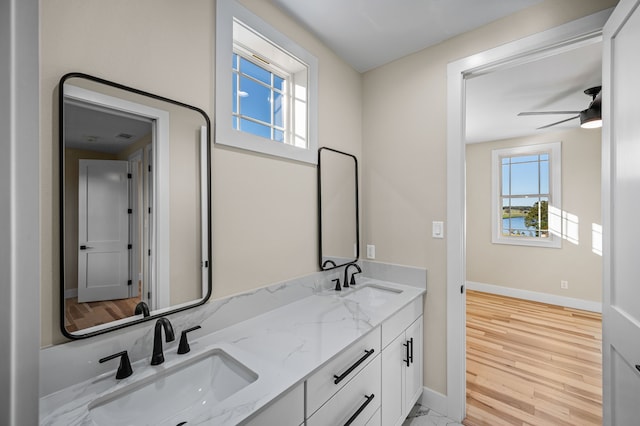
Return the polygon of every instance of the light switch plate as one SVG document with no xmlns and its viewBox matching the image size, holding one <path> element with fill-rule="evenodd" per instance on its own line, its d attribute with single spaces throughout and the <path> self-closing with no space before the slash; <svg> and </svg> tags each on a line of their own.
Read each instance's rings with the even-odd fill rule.
<svg viewBox="0 0 640 426">
<path fill-rule="evenodd" d="M 370 259 L 375 259 L 375 245 L 367 245 L 367 258 Z"/>
<path fill-rule="evenodd" d="M 444 223 L 441 221 L 433 221 L 432 224 L 432 237 L 435 238 L 444 238 Z"/>
</svg>

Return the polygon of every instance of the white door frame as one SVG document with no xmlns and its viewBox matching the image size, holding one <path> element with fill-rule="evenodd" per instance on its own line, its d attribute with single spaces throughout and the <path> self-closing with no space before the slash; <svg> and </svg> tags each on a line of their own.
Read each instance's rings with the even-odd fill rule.
<svg viewBox="0 0 640 426">
<path fill-rule="evenodd" d="M 140 275 L 142 267 L 140 263 L 141 251 L 140 240 L 139 236 L 141 231 L 140 220 L 142 213 L 143 203 L 140 202 L 141 195 L 139 190 L 141 183 L 144 184 L 143 177 L 139 173 L 139 169 L 143 167 L 144 162 L 142 149 L 138 149 L 128 157 L 129 169 L 132 176 L 130 180 L 130 190 L 129 194 L 130 200 L 129 205 L 134 213 L 130 219 L 129 243 L 131 244 L 131 248 L 129 252 L 130 274 L 133 284 L 130 288 L 130 292 L 129 297 L 142 296 L 141 291 L 138 290 L 139 287 Z"/>
<path fill-rule="evenodd" d="M 468 76 L 490 71 L 499 67 L 503 64 L 521 60 L 528 61 L 537 56 L 543 57 L 553 51 L 601 35 L 603 26 L 612 10 L 605 10 L 560 26 L 450 63 L 447 70 L 447 277 L 447 416 L 457 421 L 462 421 L 466 412 L 466 366 L 465 331 L 466 315 L 465 310 L 466 296 L 461 290 L 466 283 L 466 243 L 465 226 L 466 204 L 465 179 L 465 80 Z"/>
<path fill-rule="evenodd" d="M 150 280 L 157 296 L 163 302 L 154 308 L 165 308 L 169 306 L 170 285 L 170 181 L 169 126 L 170 115 L 168 111 L 110 96 L 75 86 L 67 83 L 64 89 L 66 98 L 77 100 L 85 104 L 91 104 L 121 111 L 150 119 L 153 123 L 153 139 L 152 162 L 153 184 L 152 205 L 153 219 L 150 229 L 152 242 L 150 252 L 154 254 Z"/>
</svg>

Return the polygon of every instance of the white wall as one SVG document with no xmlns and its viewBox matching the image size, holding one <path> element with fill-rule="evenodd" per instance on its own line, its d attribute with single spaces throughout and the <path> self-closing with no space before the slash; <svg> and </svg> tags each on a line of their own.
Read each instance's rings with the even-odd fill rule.
<svg viewBox="0 0 640 426">
<path fill-rule="evenodd" d="M 466 145 L 467 181 L 467 279 L 470 281 L 597 302 L 601 302 L 602 257 L 593 250 L 593 225 L 601 225 L 601 130 L 579 129 L 546 133 L 530 137 Z M 571 233 L 564 235 L 561 249 L 495 244 L 491 244 L 491 151 L 497 149 L 562 141 L 562 209 L 572 220 Z M 565 290 L 560 288 L 560 280 L 569 280 L 569 288 Z M 579 232 L 573 233 L 576 224 Z"/>
<path fill-rule="evenodd" d="M 446 395 L 446 239 L 431 239 L 431 221 L 446 219 L 446 79 L 448 63 L 545 30 L 616 5 L 614 0 L 548 0 L 490 24 L 366 73 L 363 82 L 363 244 L 376 244 L 377 260 L 427 268 L 429 272 L 428 293 L 425 300 L 424 330 L 425 354 L 424 385 Z"/>
<path fill-rule="evenodd" d="M 93 0 L 48 0 L 41 3 L 41 146 L 41 173 L 42 305 L 42 346 L 63 342 L 59 327 L 58 189 L 57 146 L 57 83 L 61 76 L 70 71 L 80 71 L 190 104 L 205 110 L 214 123 L 215 2 L 208 0 L 191 0 L 186 4 L 172 0 L 103 1 Z M 214 146 L 212 167 L 213 299 L 318 271 L 316 168 L 311 165 L 279 159 L 237 149 Z M 242 4 L 304 47 L 319 59 L 319 143 L 361 156 L 361 123 L 362 77 L 308 32 L 268 2 L 261 0 L 245 0 Z"/>
</svg>

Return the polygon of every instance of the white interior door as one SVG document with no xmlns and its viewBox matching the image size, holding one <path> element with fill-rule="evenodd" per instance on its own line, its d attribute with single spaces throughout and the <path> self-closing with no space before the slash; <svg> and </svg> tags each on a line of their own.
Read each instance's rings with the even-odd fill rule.
<svg viewBox="0 0 640 426">
<path fill-rule="evenodd" d="M 640 419 L 640 234 L 636 217 L 640 208 L 640 121 L 637 116 L 640 112 L 640 56 L 637 51 L 640 40 L 640 14 L 636 9 L 640 4 L 640 0 L 621 0 L 604 28 L 603 87 L 603 145 L 604 265 L 603 329 L 604 425 L 637 425 Z"/>
<path fill-rule="evenodd" d="M 79 160 L 79 210 L 78 215 L 79 227 L 78 270 L 78 302 L 85 302 L 127 298 L 129 294 L 128 235 L 129 222 L 128 205 L 128 162 L 109 160 Z"/>
</svg>

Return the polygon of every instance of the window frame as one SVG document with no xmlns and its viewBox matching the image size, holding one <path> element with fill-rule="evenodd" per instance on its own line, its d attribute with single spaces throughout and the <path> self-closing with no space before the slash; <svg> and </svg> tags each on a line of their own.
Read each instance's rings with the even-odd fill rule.
<svg viewBox="0 0 640 426">
<path fill-rule="evenodd" d="M 216 12 L 216 83 L 215 88 L 216 134 L 215 143 L 313 164 L 317 164 L 318 130 L 318 60 L 309 52 L 244 7 L 232 0 L 218 0 Z M 233 29 L 234 19 L 307 66 L 306 139 L 306 148 L 272 140 L 233 128 L 233 98 L 231 81 L 234 74 L 232 67 L 233 55 L 237 51 L 234 47 Z M 294 124 L 293 111 L 289 111 L 285 119 Z M 294 131 L 290 124 L 286 131 Z M 290 93 L 290 97 L 295 98 L 295 93 Z"/>
<path fill-rule="evenodd" d="M 555 248 L 561 248 L 562 240 L 562 222 L 561 165 L 562 161 L 561 154 L 561 141 L 543 144 L 529 145 L 492 150 L 492 212 L 491 216 L 492 228 L 492 243 L 500 244 Z M 502 158 L 521 156 L 549 154 L 549 181 L 548 214 L 549 238 L 533 237 L 507 236 L 502 234 L 502 217 L 503 211 L 501 190 L 502 186 Z"/>
</svg>

